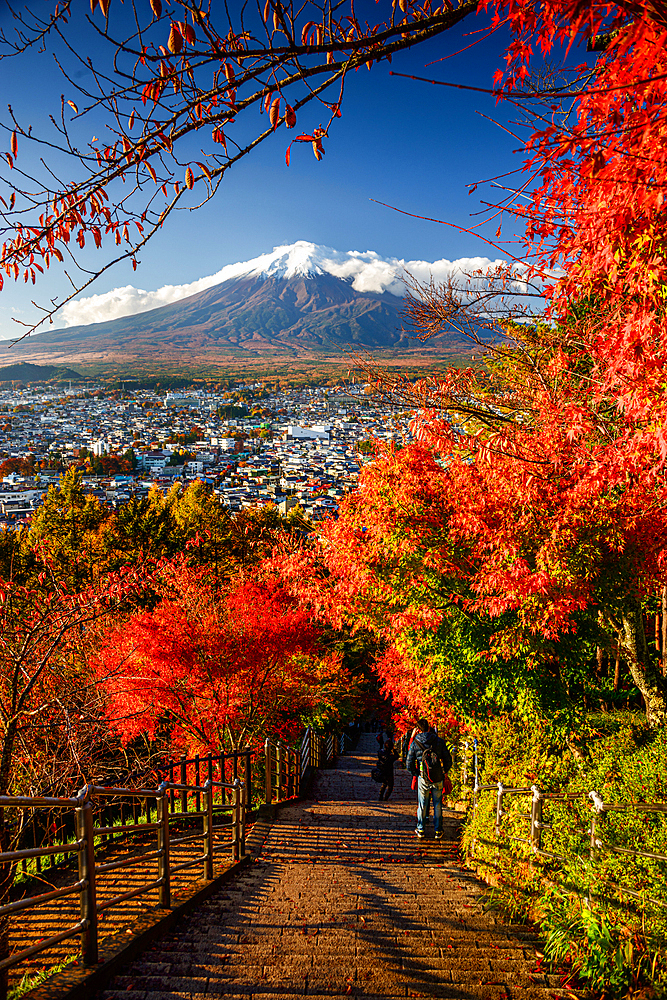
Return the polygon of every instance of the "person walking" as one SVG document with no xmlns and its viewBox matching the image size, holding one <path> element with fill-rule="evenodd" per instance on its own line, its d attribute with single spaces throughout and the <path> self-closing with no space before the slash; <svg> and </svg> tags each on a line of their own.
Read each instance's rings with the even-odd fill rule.
<svg viewBox="0 0 667 1000">
<path fill-rule="evenodd" d="M 390 735 L 384 724 L 380 724 L 379 730 L 376 736 L 376 741 L 381 751 L 383 748 L 386 741 L 390 736 Z"/>
<path fill-rule="evenodd" d="M 444 740 L 437 736 L 426 719 L 419 719 L 418 724 L 418 731 L 411 743 L 406 762 L 406 768 L 417 780 L 418 801 L 416 835 L 421 839 L 425 837 L 424 822 L 428 812 L 429 802 L 433 800 L 435 839 L 439 840 L 443 838 L 442 816 L 443 780 L 452 765 L 451 755 Z"/>
<path fill-rule="evenodd" d="M 387 736 L 383 747 L 378 756 L 378 768 L 382 778 L 382 782 L 379 795 L 379 801 L 387 801 L 394 787 L 394 765 L 399 756 L 398 752 L 395 750 L 393 740 L 391 736 Z"/>
</svg>

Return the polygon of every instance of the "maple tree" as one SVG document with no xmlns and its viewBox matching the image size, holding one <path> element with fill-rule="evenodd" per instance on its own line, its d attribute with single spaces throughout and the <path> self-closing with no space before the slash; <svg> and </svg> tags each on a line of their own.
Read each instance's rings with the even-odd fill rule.
<svg viewBox="0 0 667 1000">
<path fill-rule="evenodd" d="M 21 476 L 30 476 L 34 475 L 34 462 L 27 458 L 10 458 L 0 462 L 0 477 L 4 477 L 12 474 L 17 474 Z"/>
<path fill-rule="evenodd" d="M 522 253 L 480 290 L 479 275 L 471 275 L 465 287 L 413 285 L 407 316 L 423 339 L 452 323 L 469 336 L 485 363 L 480 367 L 444 373 L 415 385 L 375 373 L 379 389 L 399 396 L 420 410 L 415 427 L 420 443 L 437 456 L 448 471 L 421 473 L 442 484 L 441 509 L 427 508 L 441 526 L 420 551 L 419 566 L 437 567 L 444 545 L 451 548 L 432 588 L 449 587 L 465 610 L 499 619 L 513 614 L 513 625 L 490 641 L 490 655 L 520 660 L 524 652 L 552 671 L 561 671 L 564 638 L 582 629 L 582 616 L 599 629 L 596 642 L 621 655 L 642 695 L 651 725 L 667 722 L 667 688 L 658 651 L 648 649 L 645 612 L 654 612 L 656 590 L 664 593 L 667 426 L 664 386 L 667 272 L 664 196 L 667 130 L 664 112 L 667 23 L 662 5 L 547 3 L 531 6 L 512 0 L 492 8 L 495 23 L 511 27 L 506 73 L 497 73 L 498 96 L 521 106 L 530 126 L 522 177 L 491 210 L 524 226 Z M 382 571 L 393 565 L 386 551 L 398 518 L 415 499 L 386 463 L 373 472 L 386 492 L 386 510 L 374 528 L 382 544 Z M 583 34 L 600 54 L 594 65 L 575 66 L 564 81 L 545 71 L 530 74 L 536 48 L 548 55 L 556 45 L 575 42 Z M 546 299 L 545 316 L 539 321 L 511 302 L 517 293 Z M 427 459 L 410 451 L 404 458 L 415 474 Z M 420 495 L 416 523 L 421 523 L 426 495 Z M 354 557 L 363 567 L 365 543 Z"/>
<path fill-rule="evenodd" d="M 446 473 L 434 465 L 420 476 L 445 483 L 439 528 L 459 558 L 474 553 L 452 592 L 463 594 L 470 608 L 495 616 L 516 613 L 518 631 L 508 633 L 520 651 L 529 642 L 543 645 L 542 660 L 552 671 L 556 663 L 552 643 L 582 628 L 581 615 L 597 620 L 597 644 L 622 656 L 645 702 L 648 720 L 655 725 L 665 722 L 667 690 L 658 653 L 648 649 L 642 606 L 655 610 L 655 595 L 665 581 L 665 486 L 655 450 L 645 438 L 638 448 L 636 430 L 609 391 L 602 393 L 598 379 L 590 378 L 595 362 L 576 339 L 580 312 L 574 309 L 564 323 L 504 326 L 505 342 L 485 348 L 485 367 L 450 372 L 415 386 L 381 377 L 381 386 L 422 407 L 415 425 L 420 442 L 446 466 Z M 413 317 L 427 330 L 457 304 L 450 290 L 412 304 Z M 405 504 L 400 479 L 393 486 L 396 506 Z M 512 642 L 506 642 L 503 657 L 511 656 Z M 437 533 L 429 544 L 443 545 Z M 459 301 L 457 307 L 463 313 L 467 307 Z M 420 463 L 413 457 L 415 475 Z"/>
<path fill-rule="evenodd" d="M 326 715 L 355 688 L 339 657 L 322 646 L 322 632 L 306 607 L 296 602 L 279 584 L 257 578 L 238 578 L 221 591 L 205 570 L 188 567 L 183 559 L 164 565 L 160 572 L 162 601 L 151 611 L 136 613 L 105 635 L 97 666 L 108 696 L 108 717 L 127 742 L 143 732 L 155 740 L 165 739 L 168 751 L 206 752 L 241 748 L 263 734 L 293 735 L 304 719 Z"/>
<path fill-rule="evenodd" d="M 416 444 L 380 455 L 362 470 L 359 491 L 342 502 L 338 518 L 325 524 L 318 548 L 285 554 L 282 569 L 306 600 L 324 608 L 336 622 L 370 629 L 387 647 L 376 668 L 402 723 L 428 709 L 431 715 L 447 718 L 449 705 L 467 719 L 479 712 L 519 710 L 532 716 L 559 713 L 565 725 L 586 698 L 613 704 L 615 680 L 598 663 L 598 650 L 607 650 L 609 663 L 619 651 L 645 702 L 648 721 L 655 726 L 665 721 L 665 684 L 658 655 L 647 650 L 640 601 L 650 595 L 653 580 L 660 575 L 667 530 L 667 520 L 661 508 L 649 504 L 644 490 L 592 492 L 575 477 L 533 475 L 528 483 L 524 460 L 511 454 L 489 460 L 452 447 L 445 461 L 430 448 Z"/>
<path fill-rule="evenodd" d="M 652 450 L 659 462 L 667 456 L 664 388 L 660 373 L 665 361 L 665 299 L 666 273 L 664 191 L 667 168 L 667 124 L 663 113 L 667 82 L 667 24 L 661 5 L 592 6 L 565 5 L 560 14 L 571 18 L 567 31 L 555 28 L 553 14 L 539 28 L 538 39 L 545 47 L 559 37 L 585 29 L 595 36 L 606 16 L 605 50 L 574 92 L 574 108 L 562 109 L 562 96 L 549 122 L 542 121 L 526 143 L 528 183 L 535 181 L 528 205 L 520 206 L 513 192 L 503 208 L 526 222 L 525 245 L 527 257 L 546 280 L 547 316 L 563 322 L 567 356 L 560 362 L 566 370 L 582 355 L 590 361 L 591 401 L 616 398 L 625 422 L 620 432 L 625 453 L 648 471 Z M 521 73 L 518 39 L 510 49 L 514 70 L 505 86 L 510 86 Z M 576 413 L 562 415 L 576 427 Z M 562 277 L 550 278 L 555 267 L 562 269 Z M 520 10 L 510 5 L 510 16 L 517 19 Z M 610 445 L 619 454 L 619 440 Z"/>
<path fill-rule="evenodd" d="M 77 728 L 78 713 L 72 709 L 76 699 L 67 698 L 67 685 L 63 686 L 63 665 L 67 660 L 67 643 L 75 636 L 79 639 L 84 629 L 102 613 L 103 603 L 96 594 L 79 601 L 58 585 L 33 589 L 2 580 L 0 586 L 0 787 L 2 794 L 15 791 L 14 781 L 18 769 L 21 780 L 27 780 L 27 786 L 39 793 L 44 791 L 43 774 L 39 773 L 38 759 L 44 760 L 43 748 L 56 745 L 56 732 L 69 724 L 74 732 Z"/>
</svg>

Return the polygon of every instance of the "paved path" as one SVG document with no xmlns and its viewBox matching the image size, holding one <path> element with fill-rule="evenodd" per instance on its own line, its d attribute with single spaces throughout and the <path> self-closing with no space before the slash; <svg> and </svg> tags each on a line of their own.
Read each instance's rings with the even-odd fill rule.
<svg viewBox="0 0 667 1000">
<path fill-rule="evenodd" d="M 355 755 L 341 758 L 335 770 L 320 773 L 309 800 L 282 810 L 279 819 L 260 836 L 256 828 L 253 864 L 113 981 L 98 1000 L 177 1000 L 193 1000 L 217 994 L 240 1000 L 287 1000 L 291 997 L 348 998 L 443 997 L 457 1000 L 560 997 L 557 977 L 547 977 L 538 968 L 536 936 L 526 927 L 504 925 L 488 907 L 482 883 L 460 862 L 457 843 L 458 819 L 452 810 L 445 814 L 445 839 L 435 843 L 431 826 L 427 841 L 415 838 L 415 805 L 407 774 L 398 767 L 395 794 L 387 804 L 376 800 L 378 788 L 368 777 L 374 758 L 374 737 L 363 737 Z"/>
</svg>

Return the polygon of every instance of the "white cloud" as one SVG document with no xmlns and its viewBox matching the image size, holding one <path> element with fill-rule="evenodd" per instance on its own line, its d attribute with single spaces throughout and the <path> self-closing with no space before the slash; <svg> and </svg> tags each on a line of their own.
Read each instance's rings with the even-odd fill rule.
<svg viewBox="0 0 667 1000">
<path fill-rule="evenodd" d="M 227 265 L 215 274 L 184 284 L 163 286 L 154 291 L 148 291 L 129 285 L 67 303 L 60 315 L 60 323 L 67 327 L 97 323 L 143 312 L 179 301 L 229 279 L 249 274 L 289 277 L 311 273 L 328 273 L 351 282 L 354 289 L 360 292 L 390 293 L 401 296 L 406 291 L 402 277 L 406 271 L 421 282 L 428 282 L 432 276 L 437 283 L 459 278 L 478 272 L 488 273 L 507 262 L 483 257 L 462 258 L 452 261 L 445 259 L 432 262 L 381 257 L 373 251 L 352 251 L 344 252 L 302 241 L 294 244 L 275 248 L 272 253 L 265 254 L 250 261 Z M 514 291 L 520 292 L 522 282 L 516 281 Z"/>
<path fill-rule="evenodd" d="M 223 280 L 215 274 L 184 285 L 166 285 L 154 291 L 148 291 L 128 285 L 103 293 L 72 301 L 63 307 L 60 318 L 61 323 L 68 327 L 98 323 L 154 309 L 180 300 L 201 291 Z"/>
</svg>

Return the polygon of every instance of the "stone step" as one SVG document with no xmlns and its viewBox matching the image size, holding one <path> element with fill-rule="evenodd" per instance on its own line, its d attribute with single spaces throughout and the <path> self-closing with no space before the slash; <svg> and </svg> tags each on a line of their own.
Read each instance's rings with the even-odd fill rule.
<svg viewBox="0 0 667 1000">
<path fill-rule="evenodd" d="M 318 774 L 309 801 L 283 808 L 274 824 L 254 829 L 257 861 L 129 966 L 97 1000 L 202 1000 L 217 995 L 232 1000 L 282 1000 L 304 996 L 312 1000 L 406 1000 L 413 998 L 454 1000 L 566 1000 L 558 977 L 538 965 L 539 936 L 530 926 L 505 923 L 499 911 L 488 908 L 488 890 L 461 861 L 456 841 L 417 841 L 414 835 L 414 801 L 406 772 L 396 771 L 396 796 L 388 803 L 378 803 L 368 775 L 376 752 L 366 744 L 354 756 L 341 759 L 338 769 Z M 458 827 L 452 818 L 446 829 L 453 839 Z"/>
</svg>

